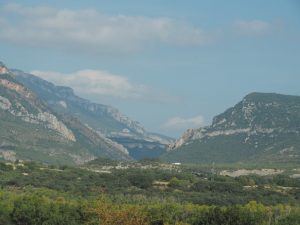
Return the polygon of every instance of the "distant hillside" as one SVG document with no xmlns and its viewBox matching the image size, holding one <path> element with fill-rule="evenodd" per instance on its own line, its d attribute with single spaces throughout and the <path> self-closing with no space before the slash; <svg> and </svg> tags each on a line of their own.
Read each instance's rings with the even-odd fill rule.
<svg viewBox="0 0 300 225">
<path fill-rule="evenodd" d="M 253 93 L 246 96 L 243 100 L 233 107 L 227 110 L 223 113 L 215 117 L 211 126 L 193 130 L 189 130 L 179 139 L 169 147 L 169 152 L 161 158 L 170 161 L 200 163 L 223 162 L 221 163 L 234 162 L 300 162 L 300 96 L 291 96 L 272 93 Z"/>
<path fill-rule="evenodd" d="M 58 113 L 62 113 L 76 118 L 104 136 L 122 145 L 128 149 L 130 156 L 136 159 L 139 159 L 147 157 L 157 157 L 166 151 L 166 147 L 173 141 L 173 139 L 157 134 L 147 132 L 141 125 L 141 124 L 120 113 L 118 109 L 106 105 L 94 103 L 77 96 L 71 88 L 62 86 L 57 86 L 47 81 L 35 76 L 18 70 L 13 70 L 17 80 L 24 85 L 38 96 L 54 111 Z"/>
<path fill-rule="evenodd" d="M 17 159 L 36 160 L 49 163 L 80 164 L 100 156 L 118 159 L 130 159 L 127 150 L 123 147 L 100 135 L 73 117 L 55 112 L 50 108 L 35 94 L 16 80 L 15 75 L 0 62 L 0 159 L 13 160 Z"/>
</svg>

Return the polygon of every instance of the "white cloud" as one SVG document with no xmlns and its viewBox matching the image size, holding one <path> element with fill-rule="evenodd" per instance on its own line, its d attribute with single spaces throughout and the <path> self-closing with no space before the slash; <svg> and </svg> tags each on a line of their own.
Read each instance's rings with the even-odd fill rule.
<svg viewBox="0 0 300 225">
<path fill-rule="evenodd" d="M 198 128 L 204 125 L 205 123 L 204 117 L 200 115 L 195 117 L 190 118 L 174 117 L 169 119 L 162 125 L 162 129 L 167 130 L 185 130 L 189 128 Z"/>
<path fill-rule="evenodd" d="M 126 99 L 132 99 L 154 101 L 159 102 L 168 103 L 176 101 L 175 97 L 170 96 L 166 93 L 154 90 L 144 85 L 130 82 L 127 78 L 119 75 L 112 74 L 106 71 L 96 70 L 82 70 L 75 72 L 67 74 L 58 72 L 47 71 L 43 71 L 35 70 L 36 71 L 31 71 L 31 73 L 44 79 L 59 85 L 72 87 L 76 93 L 83 95 L 87 95 L 96 97 L 99 96 L 107 96 Z"/>
<path fill-rule="evenodd" d="M 260 35 L 268 33 L 271 29 L 271 24 L 265 21 L 259 20 L 250 20 L 252 21 L 239 20 L 234 23 L 234 27 L 237 32 L 242 35 L 249 36 L 253 36 Z"/>
<path fill-rule="evenodd" d="M 114 15 L 112 16 L 100 13 L 92 9 L 81 10 L 59 9 L 47 7 L 27 7 L 17 4 L 9 4 L 1 8 L 1 14 L 10 14 L 6 17 L 6 21 L 0 24 L 0 39 L 11 42 L 31 45 L 36 46 L 47 46 L 62 47 L 75 50 L 79 50 L 86 49 L 98 51 L 121 51 L 125 52 L 132 51 L 142 48 L 152 46 L 159 44 L 177 46 L 199 46 L 207 44 L 210 40 L 209 35 L 199 28 L 184 22 L 169 18 L 136 16 Z"/>
</svg>

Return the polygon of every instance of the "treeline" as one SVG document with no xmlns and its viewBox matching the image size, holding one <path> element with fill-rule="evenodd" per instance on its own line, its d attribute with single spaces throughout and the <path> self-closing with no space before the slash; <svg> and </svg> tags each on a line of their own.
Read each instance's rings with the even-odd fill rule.
<svg viewBox="0 0 300 225">
<path fill-rule="evenodd" d="M 196 204 L 218 205 L 221 206 L 225 205 L 246 204 L 250 201 L 256 200 L 266 205 L 283 204 L 299 204 L 300 200 L 300 179 L 293 179 L 287 176 L 278 175 L 271 177 L 248 176 L 236 178 L 217 176 L 212 178 L 205 174 L 194 174 L 190 172 L 180 171 L 182 172 L 156 169 L 136 169 L 114 170 L 109 173 L 99 173 L 85 169 L 63 166 L 49 166 L 31 162 L 26 162 L 12 165 L 7 165 L 0 162 L 0 188 L 15 188 L 19 189 L 24 187 L 45 188 L 61 192 L 68 193 L 73 196 L 88 197 L 96 197 L 100 194 L 104 194 L 114 196 L 123 194 L 134 197 L 138 195 L 143 196 L 147 199 L 152 198 L 174 198 L 178 202 L 190 202 Z"/>
<path fill-rule="evenodd" d="M 0 163 L 0 225 L 75 225 L 79 224 L 88 225 L 201 225 L 300 225 L 300 179 L 293 179 L 286 175 L 268 176 L 269 177 L 248 176 L 233 178 L 214 175 L 201 171 L 150 169 L 141 169 L 135 168 L 119 170 L 111 170 L 110 173 L 105 173 L 93 171 L 89 168 L 80 168 L 64 166 L 54 166 L 31 162 Z"/>
<path fill-rule="evenodd" d="M 266 206 L 257 203 L 253 201 L 243 206 L 237 205 L 224 207 L 189 204 L 181 204 L 174 202 L 150 202 L 146 204 L 121 203 L 103 195 L 97 199 L 70 199 L 62 193 L 59 193 L 44 189 L 27 192 L 0 190 L 0 224 L 7 225 L 90 225 L 300 225 L 300 208 L 286 205 Z"/>
</svg>

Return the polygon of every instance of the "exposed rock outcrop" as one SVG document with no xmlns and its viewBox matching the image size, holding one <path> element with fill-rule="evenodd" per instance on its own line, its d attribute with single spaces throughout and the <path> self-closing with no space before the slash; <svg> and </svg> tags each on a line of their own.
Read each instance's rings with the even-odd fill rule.
<svg viewBox="0 0 300 225">
<path fill-rule="evenodd" d="M 254 159 L 260 161 L 269 159 L 275 161 L 294 161 L 300 159 L 300 96 L 291 96 L 272 93 L 253 93 L 248 95 L 240 102 L 214 118 L 211 126 L 195 129 L 189 129 L 177 140 L 168 147 L 168 154 L 164 155 L 164 159 L 173 158 L 180 162 L 180 157 L 194 162 L 201 161 L 208 161 L 233 162 L 239 160 L 246 160 Z"/>
<path fill-rule="evenodd" d="M 131 159 L 126 148 L 101 135 L 96 131 L 89 127 L 73 116 L 58 110 L 56 111 L 50 107 L 43 99 L 29 88 L 25 87 L 22 83 L 16 80 L 16 76 L 0 62 L 0 156 L 6 160 L 23 159 L 28 160 L 37 160 L 49 163 L 81 164 L 99 157 L 111 158 L 121 160 L 129 160 Z M 73 93 L 72 89 L 59 86 L 58 90 L 64 95 L 69 95 Z M 70 103 L 65 100 L 58 101 L 60 107 L 67 109 Z M 52 93 L 55 97 L 56 92 Z"/>
</svg>

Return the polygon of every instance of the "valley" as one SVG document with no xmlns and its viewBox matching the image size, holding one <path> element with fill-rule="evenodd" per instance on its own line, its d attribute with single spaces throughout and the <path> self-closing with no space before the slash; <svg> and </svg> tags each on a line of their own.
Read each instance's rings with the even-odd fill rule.
<svg viewBox="0 0 300 225">
<path fill-rule="evenodd" d="M 300 11 L 300 0 L 275 1 L 271 0 L 232 1 L 178 0 L 124 0 L 120 1 L 90 0 L 80 1 L 62 0 L 0 0 L 0 225 L 300 225 Z"/>
<path fill-rule="evenodd" d="M 76 95 L 71 88 L 54 84 L 33 75 L 17 70 L 10 70 L 1 62 L 0 73 L 0 224 L 38 225 L 43 224 L 56 225 L 67 224 L 146 225 L 299 225 L 300 205 L 300 97 L 269 93 L 251 93 L 234 106 L 214 118 L 211 125 L 195 129 L 188 129 L 179 139 L 175 140 L 163 135 L 146 131 L 140 123 L 129 118 L 113 107 L 92 102 Z"/>
</svg>

